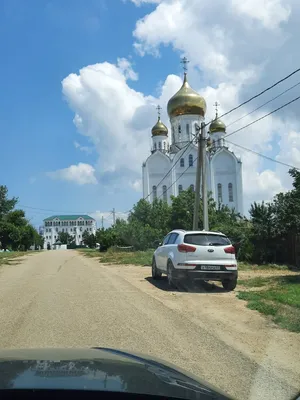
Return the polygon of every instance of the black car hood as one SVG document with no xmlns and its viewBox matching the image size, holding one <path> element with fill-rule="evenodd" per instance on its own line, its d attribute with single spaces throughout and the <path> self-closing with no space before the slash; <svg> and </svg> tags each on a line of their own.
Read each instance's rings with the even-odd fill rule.
<svg viewBox="0 0 300 400">
<path fill-rule="evenodd" d="M 157 395 L 187 399 L 230 399 L 223 393 L 188 373 L 170 364 L 148 356 L 130 353 L 114 349 L 102 348 L 94 348 L 92 349 L 34 349 L 4 350 L 0 351 L 0 389 L 60 389 L 108 391 L 125 392 Z"/>
</svg>

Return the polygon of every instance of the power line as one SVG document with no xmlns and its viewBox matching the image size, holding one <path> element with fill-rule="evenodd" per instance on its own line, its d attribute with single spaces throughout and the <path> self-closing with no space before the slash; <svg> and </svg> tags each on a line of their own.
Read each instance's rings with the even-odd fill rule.
<svg viewBox="0 0 300 400">
<path fill-rule="evenodd" d="M 223 114 L 219 117 L 216 119 L 219 119 L 238 109 L 244 105 L 257 98 L 268 91 L 272 89 L 276 86 L 289 78 L 295 74 L 300 71 L 300 68 L 299 68 L 295 70 L 288 75 L 274 83 L 274 84 L 268 87 L 262 91 L 235 107 L 229 111 Z"/>
<path fill-rule="evenodd" d="M 234 143 L 229 141 L 225 141 L 246 151 L 250 152 L 254 154 L 264 158 L 270 161 L 280 164 L 284 166 L 286 166 L 290 168 L 294 168 L 299 169 L 294 166 L 280 161 L 273 158 L 265 155 L 261 153 L 257 152 L 253 150 L 240 145 Z"/>
<path fill-rule="evenodd" d="M 274 110 L 266 114 L 259 118 L 244 126 L 230 133 L 225 135 L 224 138 L 228 137 L 246 128 L 263 119 L 280 110 L 296 101 L 300 99 L 300 96 L 297 97 Z"/>
<path fill-rule="evenodd" d="M 291 90 L 297 86 L 300 85 L 300 82 L 299 82 L 285 90 L 278 95 L 269 100 L 261 105 L 250 112 L 237 119 L 229 124 L 226 124 L 227 128 L 237 122 L 248 116 L 257 111 L 266 105 L 280 97 L 284 94 Z"/>
</svg>

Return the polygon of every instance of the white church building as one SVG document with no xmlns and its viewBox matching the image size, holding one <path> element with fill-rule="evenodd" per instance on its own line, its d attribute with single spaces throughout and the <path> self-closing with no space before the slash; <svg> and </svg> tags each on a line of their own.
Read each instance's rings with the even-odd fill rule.
<svg viewBox="0 0 300 400">
<path fill-rule="evenodd" d="M 187 80 L 187 75 L 185 71 L 182 87 L 169 101 L 167 107 L 171 128 L 171 133 L 160 119 L 160 112 L 156 123 L 152 130 L 152 143 L 151 154 L 142 166 L 143 178 L 143 197 L 151 202 L 157 198 L 164 200 L 171 204 L 171 195 L 176 196 L 182 191 L 191 187 L 194 191 L 196 175 L 197 143 L 193 139 L 197 133 L 196 128 L 205 122 L 206 104 L 205 99 L 192 89 Z M 207 147 L 206 156 L 207 187 L 216 203 L 226 205 L 243 215 L 242 162 L 226 145 L 226 126 L 218 117 L 217 111 L 215 119 L 210 123 L 208 133 L 210 145 Z M 164 177 L 170 170 L 170 174 Z"/>
</svg>

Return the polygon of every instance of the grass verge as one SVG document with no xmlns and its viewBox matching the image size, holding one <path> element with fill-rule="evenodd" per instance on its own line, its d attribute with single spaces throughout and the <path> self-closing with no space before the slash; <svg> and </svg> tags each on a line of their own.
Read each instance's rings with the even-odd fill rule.
<svg viewBox="0 0 300 400">
<path fill-rule="evenodd" d="M 278 270 L 284 271 L 285 270 L 289 270 L 288 266 L 287 265 L 271 264 L 253 264 L 242 262 L 238 262 L 238 266 L 240 271 L 251 271 Z"/>
<path fill-rule="evenodd" d="M 277 324 L 281 327 L 294 332 L 300 332 L 300 275 L 288 275 L 290 276 L 264 277 L 260 277 L 239 281 L 239 283 L 249 290 L 240 291 L 237 296 L 240 299 L 247 301 L 247 307 L 251 309 L 256 310 L 268 316 Z"/>
<path fill-rule="evenodd" d="M 13 260 L 23 256 L 26 255 L 33 253 L 29 251 L 25 252 L 19 252 L 15 251 L 17 252 L 1 252 L 0 255 L 0 265 L 10 265 Z M 19 260 L 14 260 L 17 261 Z"/>
<path fill-rule="evenodd" d="M 122 264 L 145 265 L 151 265 L 153 253 L 153 250 L 142 251 L 128 252 L 116 251 L 110 248 L 106 253 L 101 253 L 97 250 L 93 249 L 79 249 L 77 250 L 89 257 L 97 257 L 101 263 Z"/>
</svg>

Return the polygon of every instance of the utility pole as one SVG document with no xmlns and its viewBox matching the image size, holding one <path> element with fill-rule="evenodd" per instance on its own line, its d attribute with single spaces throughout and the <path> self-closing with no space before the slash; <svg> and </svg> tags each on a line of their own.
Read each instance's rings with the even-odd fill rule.
<svg viewBox="0 0 300 400">
<path fill-rule="evenodd" d="M 104 227 L 104 218 L 102 215 L 101 220 L 101 224 L 103 230 Z"/>
<path fill-rule="evenodd" d="M 113 217 L 113 225 L 115 225 L 116 221 L 116 214 L 115 209 L 114 207 L 112 211 Z"/>
<path fill-rule="evenodd" d="M 203 226 L 204 230 L 209 230 L 208 219 L 208 213 L 207 190 L 206 163 L 206 140 L 205 125 L 203 122 L 200 127 L 197 128 L 197 140 L 198 144 L 197 167 L 196 171 L 195 194 L 194 213 L 193 224 L 193 230 L 198 230 L 199 228 L 198 223 L 199 219 L 200 197 L 200 190 L 201 176 L 202 178 L 202 189 L 203 215 Z"/>
<path fill-rule="evenodd" d="M 202 169 L 201 167 L 202 175 L 202 193 L 203 213 L 203 227 L 205 231 L 209 231 L 208 211 L 208 207 L 207 188 L 207 184 L 206 163 L 206 133 L 205 126 L 203 123 L 201 127 L 201 132 L 200 143 L 202 143 L 201 148 L 201 163 Z"/>
<path fill-rule="evenodd" d="M 195 193 L 194 213 L 193 220 L 193 230 L 197 230 L 199 229 L 198 225 L 199 217 L 200 194 L 200 190 L 201 170 L 201 155 L 202 151 L 201 146 L 202 141 L 200 139 L 200 129 L 203 129 L 198 126 L 196 127 L 197 135 L 196 139 L 198 144 L 197 161 L 196 172 Z"/>
</svg>

